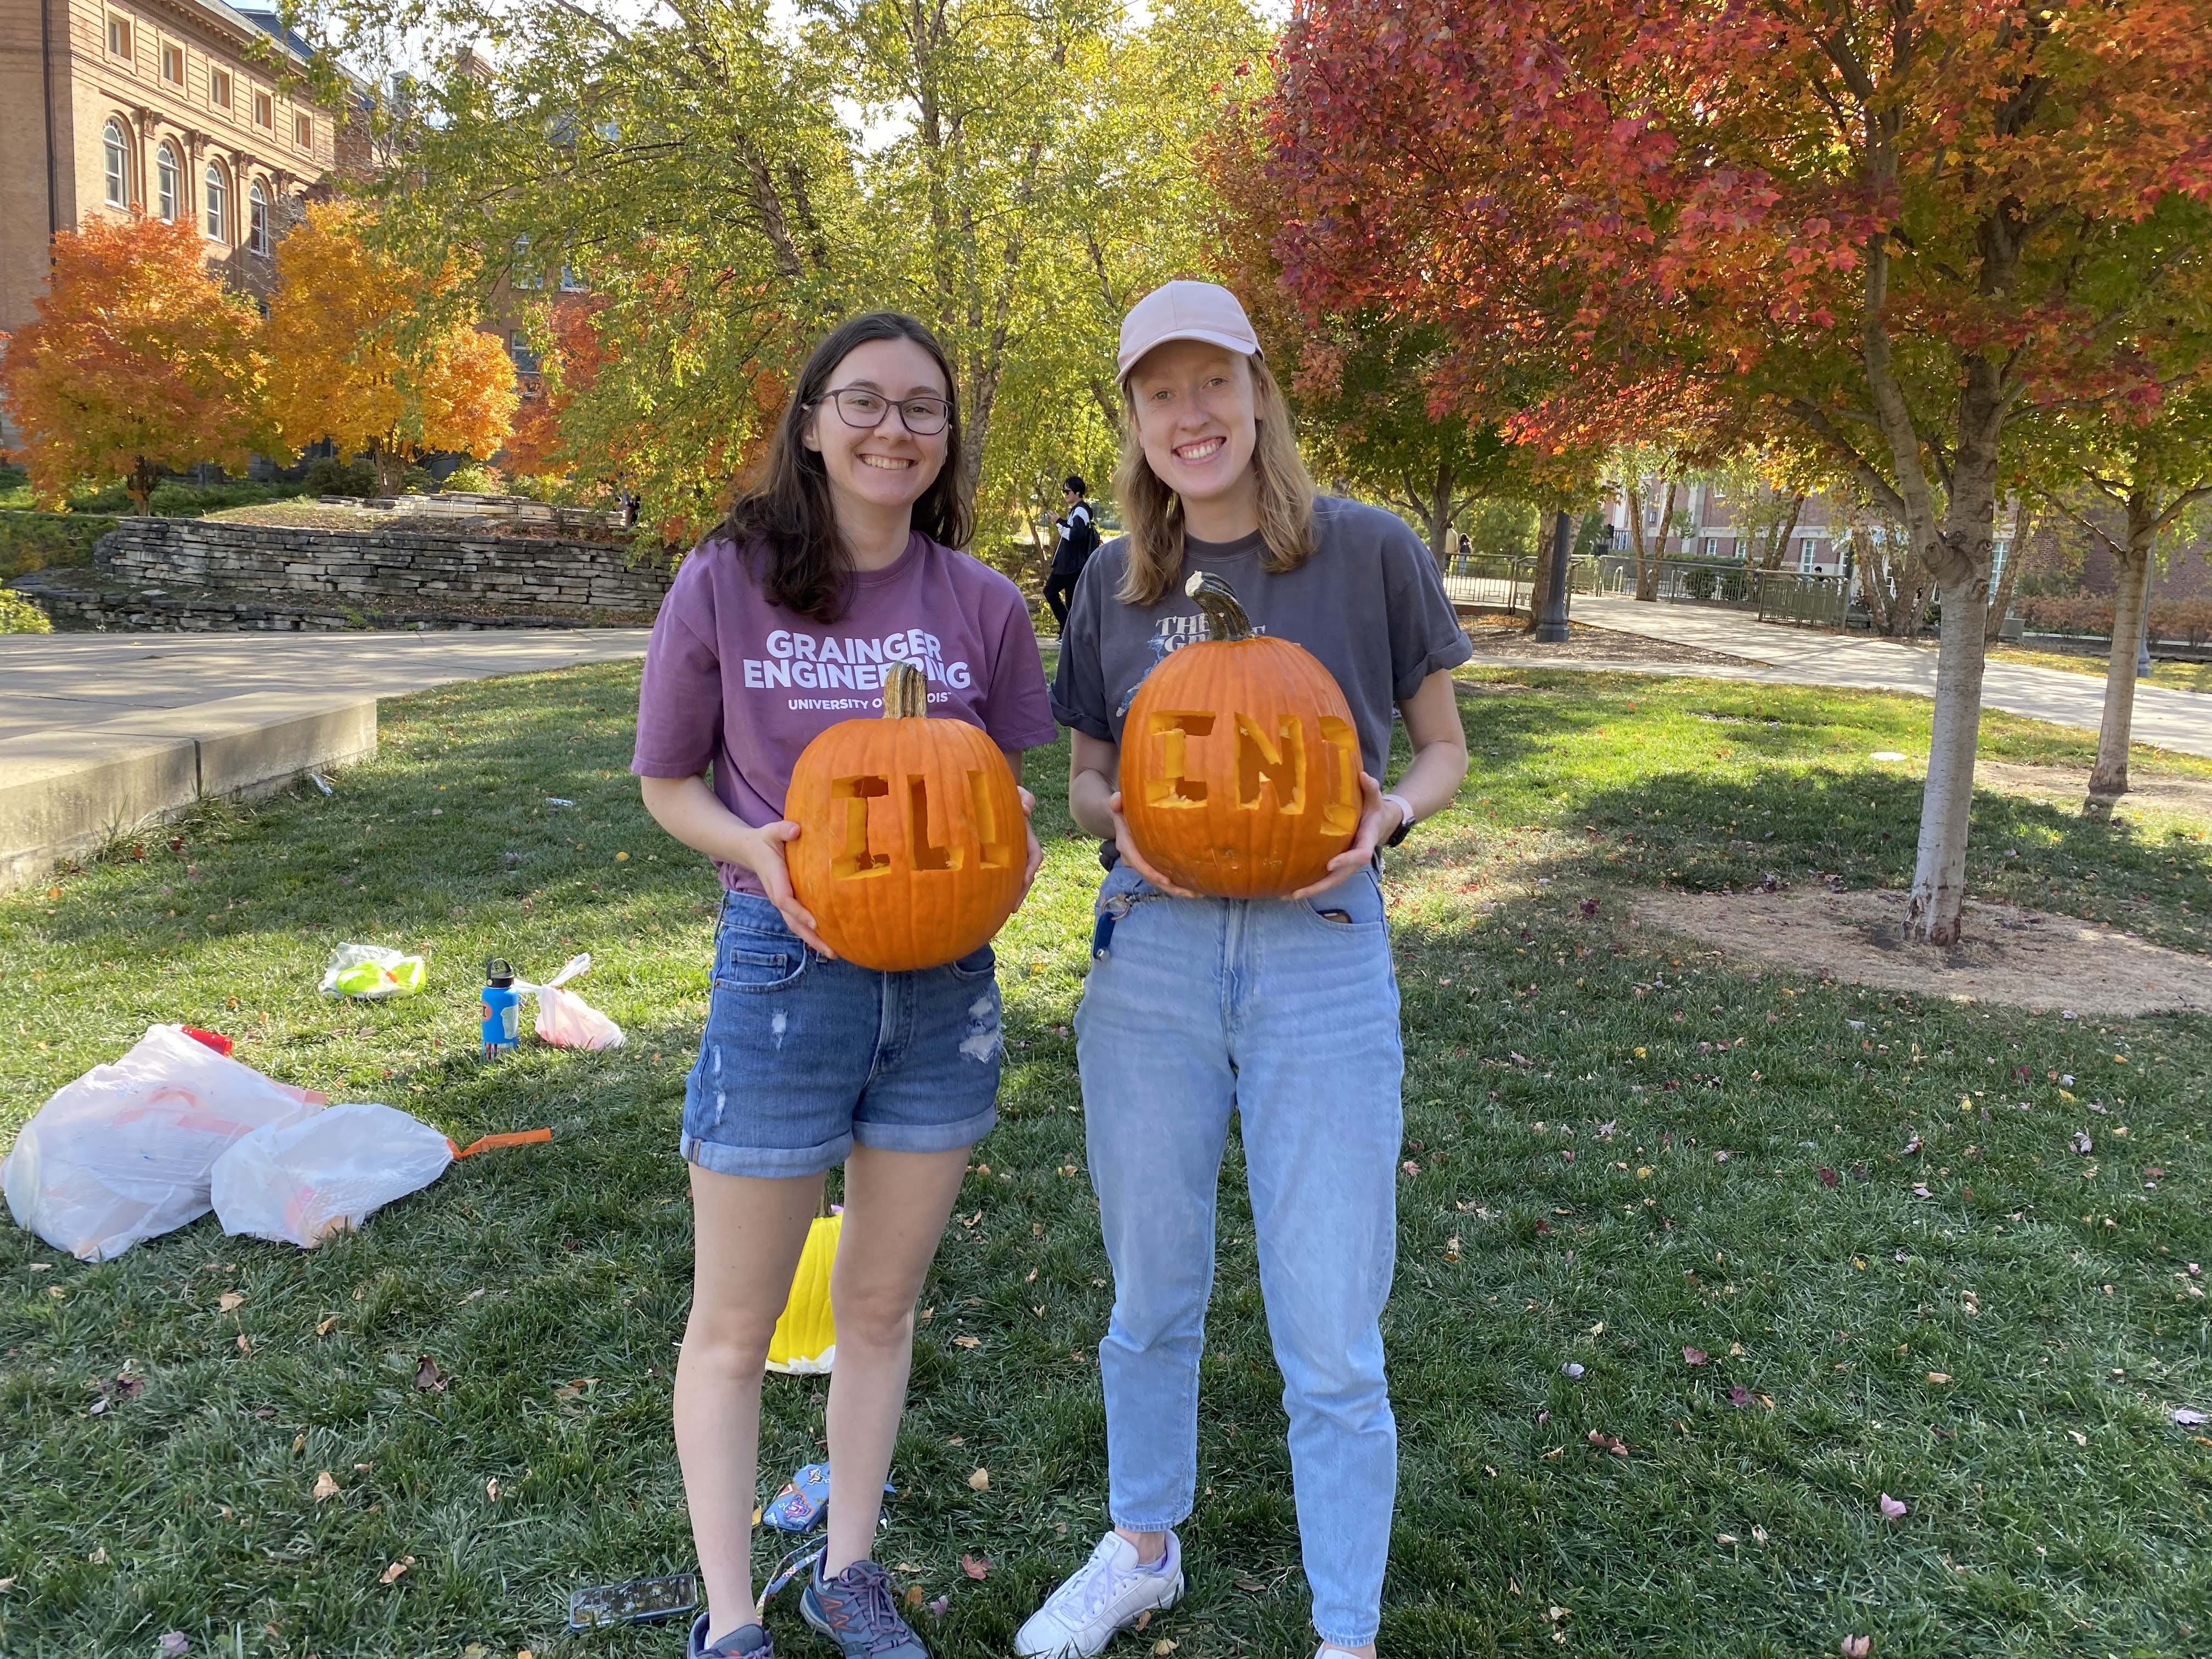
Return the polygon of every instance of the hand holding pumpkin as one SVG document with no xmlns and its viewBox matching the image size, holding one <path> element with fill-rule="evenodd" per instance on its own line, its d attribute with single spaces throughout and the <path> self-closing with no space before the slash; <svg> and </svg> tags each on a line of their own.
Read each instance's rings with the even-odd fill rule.
<svg viewBox="0 0 2212 1659">
<path fill-rule="evenodd" d="M 742 826 L 732 860 L 750 868 L 760 881 L 765 896 L 776 908 L 787 927 L 810 947 L 827 957 L 836 954 L 820 936 L 814 915 L 799 902 L 792 884 L 784 848 L 801 834 L 801 825 L 787 819 L 759 827 Z"/>
<path fill-rule="evenodd" d="M 1017 785 L 1017 792 L 1024 815 L 1027 848 L 1021 891 L 1022 898 L 1025 897 L 1042 866 L 1045 854 L 1034 830 L 1033 817 L 1036 798 L 1028 788 Z"/>
<path fill-rule="evenodd" d="M 1383 799 L 1378 781 L 1363 771 L 1358 777 L 1362 803 L 1360 820 L 1352 844 L 1329 860 L 1325 878 L 1290 895 L 1294 899 L 1307 899 L 1330 890 L 1373 860 L 1376 849 L 1397 827 L 1398 809 Z"/>
<path fill-rule="evenodd" d="M 1122 793 L 1117 789 L 1108 797 L 1107 805 L 1112 817 L 1115 844 L 1121 859 L 1130 864 L 1146 882 L 1167 895 L 1183 897 L 1196 897 L 1203 896 L 1172 882 L 1149 862 L 1139 849 L 1122 811 Z"/>
</svg>

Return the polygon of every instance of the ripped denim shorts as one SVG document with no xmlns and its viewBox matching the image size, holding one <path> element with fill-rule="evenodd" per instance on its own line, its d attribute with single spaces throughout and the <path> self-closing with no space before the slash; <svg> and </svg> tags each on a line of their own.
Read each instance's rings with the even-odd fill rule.
<svg viewBox="0 0 2212 1659">
<path fill-rule="evenodd" d="M 682 1155 L 704 1168 L 739 1176 L 785 1177 L 817 1174 L 844 1160 L 854 1143 L 891 1150 L 935 1153 L 969 1146 L 994 1127 L 1001 1062 L 1000 1000 L 991 946 L 938 969 L 887 974 L 818 955 L 790 932 L 772 904 L 754 894 L 727 893 L 718 932 L 712 995 L 699 1058 L 686 1082 Z"/>
</svg>

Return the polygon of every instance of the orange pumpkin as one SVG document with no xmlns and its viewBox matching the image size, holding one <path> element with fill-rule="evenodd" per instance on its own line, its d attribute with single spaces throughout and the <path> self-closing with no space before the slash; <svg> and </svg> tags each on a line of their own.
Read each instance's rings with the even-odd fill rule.
<svg viewBox="0 0 2212 1659">
<path fill-rule="evenodd" d="M 1123 816 L 1144 858 L 1177 885 L 1218 896 L 1249 898 L 1285 896 L 1322 878 L 1329 860 L 1352 843 L 1359 821 L 1360 749 L 1347 702 L 1327 668 L 1295 642 L 1256 635 L 1229 584 L 1208 572 L 1193 575 L 1184 589 L 1206 615 L 1210 639 L 1182 647 L 1155 665 L 1135 693 L 1123 728 L 1119 770 Z"/>
<path fill-rule="evenodd" d="M 927 688 L 924 673 L 911 664 L 896 664 L 884 672 L 884 718 L 845 720 L 820 732 L 800 755 L 789 783 L 785 813 L 803 832 L 786 846 L 795 895 L 817 920 L 818 933 L 840 957 L 868 968 L 895 972 L 936 966 L 968 955 L 994 937 L 1019 902 L 1027 846 L 1018 788 L 1003 755 L 987 732 L 962 720 L 927 719 Z"/>
</svg>

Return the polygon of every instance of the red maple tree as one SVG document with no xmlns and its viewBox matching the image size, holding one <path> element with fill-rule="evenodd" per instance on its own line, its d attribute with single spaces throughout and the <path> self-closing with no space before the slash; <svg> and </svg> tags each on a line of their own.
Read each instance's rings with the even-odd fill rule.
<svg viewBox="0 0 2212 1659">
<path fill-rule="evenodd" d="M 195 224 L 134 216 L 127 219 L 95 219 L 80 230 L 56 234 L 47 290 L 37 301 L 37 319 L 7 342 L 0 391 L 24 440 L 16 453 L 27 465 L 37 498 L 59 507 L 75 493 L 121 481 L 142 515 L 161 473 L 207 460 L 243 469 L 255 448 L 273 448 L 262 395 L 265 365 L 256 344 L 259 320 L 246 299 L 228 294 L 207 268 L 205 243 Z"/>
<path fill-rule="evenodd" d="M 2007 422 L 2029 403 L 2156 407 L 2163 394 L 2155 344 L 2163 319 L 2200 312 L 2212 276 L 2202 255 L 2212 229 L 2212 0 L 2112 0 L 2099 5 L 1986 0 L 1312 0 L 1286 34 L 1269 112 L 1272 173 L 1287 206 L 1278 248 L 1291 291 L 1330 314 L 1374 307 L 1440 325 L 1462 349 L 1444 389 L 1480 410 L 1519 384 L 1518 433 L 1548 444 L 1635 435 L 1628 414 L 1650 386 L 1695 387 L 1748 427 L 1788 422 L 1822 444 L 1874 502 L 1904 525 L 1937 585 L 1944 617 L 1934 730 L 1907 932 L 1940 945 L 1959 938 L 1983 660 L 1983 620 Z"/>
</svg>

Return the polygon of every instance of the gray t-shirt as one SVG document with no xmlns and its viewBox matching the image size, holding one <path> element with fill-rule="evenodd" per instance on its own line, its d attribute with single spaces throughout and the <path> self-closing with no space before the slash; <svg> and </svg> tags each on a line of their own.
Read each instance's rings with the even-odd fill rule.
<svg viewBox="0 0 2212 1659">
<path fill-rule="evenodd" d="M 1258 632 L 1297 642 L 1317 658 L 1335 678 L 1351 708 L 1367 773 L 1384 779 L 1395 705 L 1413 696 L 1430 674 L 1455 666 L 1473 654 L 1425 546 L 1400 517 L 1364 503 L 1323 496 L 1315 505 L 1315 554 L 1295 570 L 1273 574 L 1261 568 L 1263 540 L 1257 533 L 1225 544 L 1187 538 L 1184 577 L 1203 569 L 1228 580 Z M 1117 745 L 1133 688 L 1167 653 L 1206 636 L 1204 617 L 1177 581 L 1156 605 L 1138 608 L 1116 599 L 1127 553 L 1127 538 L 1115 538 L 1091 557 L 1078 584 L 1066 627 L 1050 704 L 1059 723 Z"/>
</svg>

